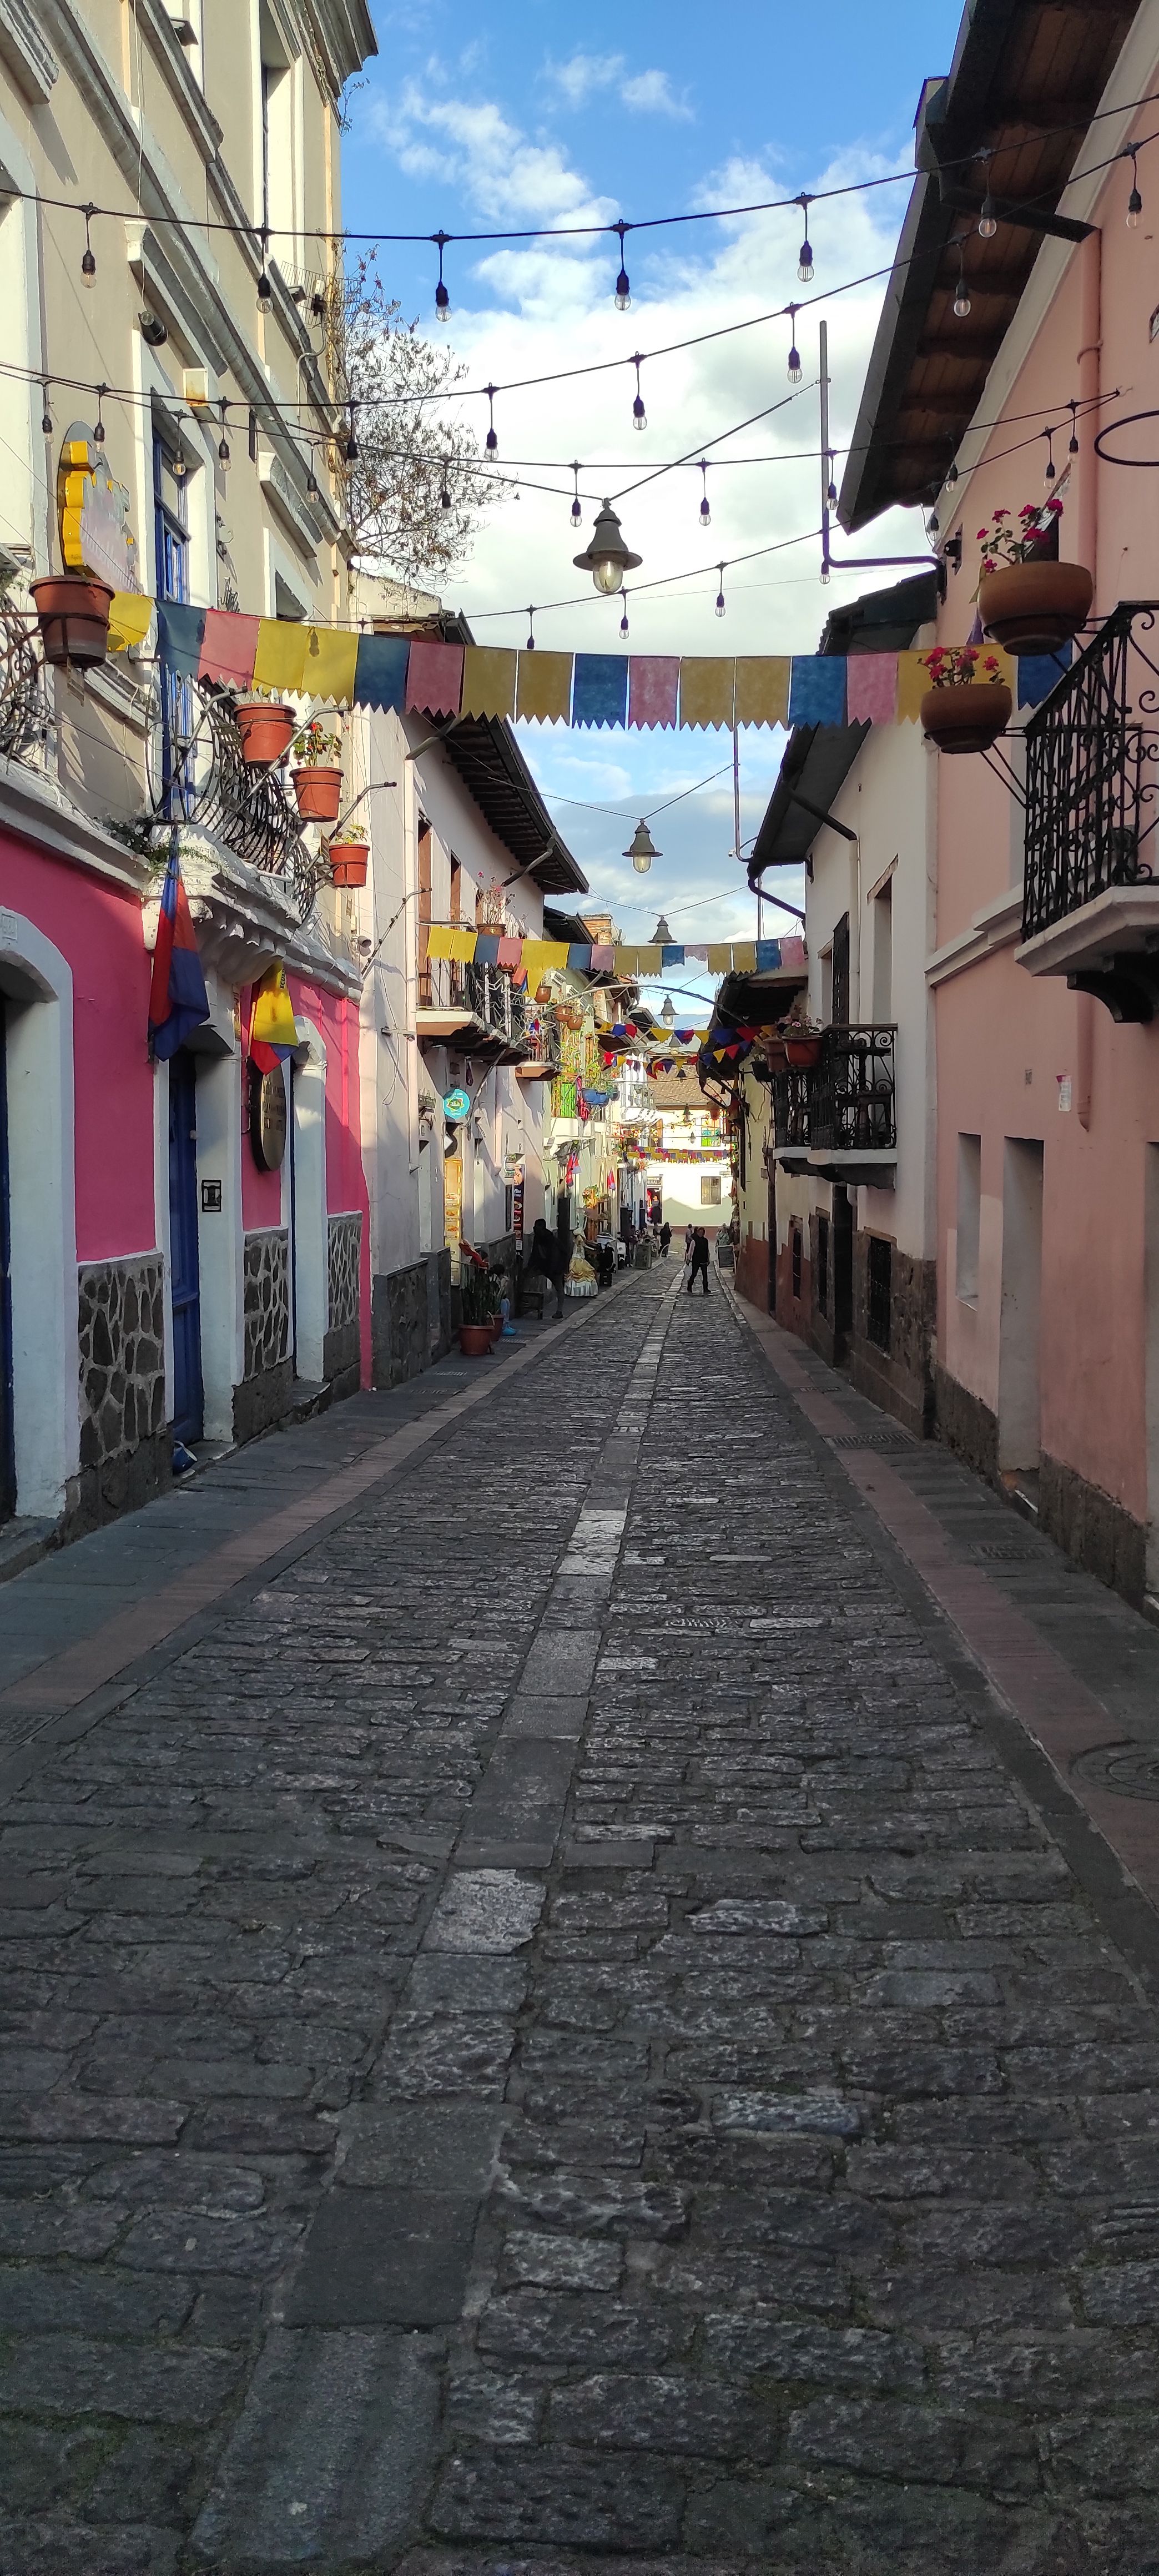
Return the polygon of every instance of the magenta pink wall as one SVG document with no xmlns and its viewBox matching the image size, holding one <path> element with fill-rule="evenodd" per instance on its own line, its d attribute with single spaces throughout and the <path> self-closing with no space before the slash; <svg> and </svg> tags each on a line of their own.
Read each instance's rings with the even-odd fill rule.
<svg viewBox="0 0 1159 2576">
<path fill-rule="evenodd" d="M 948 1373 L 994 1411 L 998 1410 L 1004 1140 L 1037 1137 L 1044 1145 L 1043 1246 L 1040 1370 L 1042 1449 L 1115 1498 L 1140 1521 L 1147 1518 L 1144 1243 L 1147 1152 L 1159 1135 L 1159 1027 L 1118 1027 L 1103 1006 L 1069 992 L 1062 977 L 1032 978 L 1009 945 L 936 988 L 938 1119 L 938 1349 Z M 949 527 L 963 529 L 963 569 L 950 583 L 938 639 L 965 641 L 973 616 L 980 529 L 995 508 L 1044 498 L 1045 443 L 1033 437 L 1039 416 L 1067 423 L 1053 448 L 1060 475 L 1068 464 L 1069 395 L 1121 385 L 1131 392 L 1103 409 L 1102 419 L 1159 404 L 1159 344 L 1149 337 L 1150 315 L 1159 298 L 1150 222 L 1129 233 L 1124 218 L 1131 164 L 1117 164 L 1099 202 L 1101 280 L 1092 264 L 1097 243 L 1075 251 L 1003 407 L 1005 413 Z M 1088 562 L 1096 575 L 1095 616 L 1106 617 L 1121 599 L 1159 596 L 1159 528 L 1147 476 L 1106 467 L 1094 456 L 1092 429 L 1079 423 L 1080 449 L 1064 499 L 1061 554 Z M 1011 885 L 1010 799 L 979 759 L 938 759 L 938 942 L 944 946 Z M 954 1261 L 959 1133 L 982 1135 L 982 1220 L 977 1304 L 957 1298 Z M 1089 1127 L 1080 1122 L 1080 1019 L 1085 1012 L 1092 1050 Z M 1060 1114 L 1058 1077 L 1070 1074 L 1073 1108 Z"/>
<path fill-rule="evenodd" d="M 371 1371 L 370 1316 L 370 1247 L 369 1204 L 361 1147 L 361 1116 L 359 1063 L 359 1002 L 290 976 L 288 982 L 296 1014 L 314 1022 L 326 1050 L 326 1192 L 328 1213 L 336 1214 L 358 1210 L 362 1212 L 360 1325 L 362 1382 L 369 1386 Z"/>
<path fill-rule="evenodd" d="M 140 899 L 120 894 L 86 873 L 0 834 L 0 901 L 33 923 L 62 953 L 72 969 L 74 997 L 75 1138 L 77 1258 L 82 1261 L 153 1250 L 157 1240 L 154 1200 L 154 1076 L 146 1045 L 151 961 L 144 948 Z M 56 1151 L 56 1139 L 45 1137 L 45 1151 Z"/>
</svg>

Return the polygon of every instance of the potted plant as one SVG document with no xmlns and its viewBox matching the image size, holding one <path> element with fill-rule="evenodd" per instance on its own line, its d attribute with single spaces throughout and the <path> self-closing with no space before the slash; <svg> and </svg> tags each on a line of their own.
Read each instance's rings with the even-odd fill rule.
<svg viewBox="0 0 1159 2576">
<path fill-rule="evenodd" d="M 37 578 L 29 584 L 39 624 L 45 661 L 56 666 L 92 667 L 103 662 L 107 656 L 109 615 L 114 593 L 110 585 L 99 579 L 77 571 Z"/>
<path fill-rule="evenodd" d="M 358 830 L 346 833 L 341 841 L 332 841 L 327 845 L 333 883 L 337 886 L 349 888 L 365 886 L 368 869 L 368 844 L 364 834 Z"/>
<path fill-rule="evenodd" d="M 280 761 L 289 747 L 294 731 L 295 720 L 292 708 L 272 699 L 256 695 L 236 702 L 234 713 L 241 743 L 241 756 L 247 766 L 270 768 Z"/>
<path fill-rule="evenodd" d="M 924 735 L 942 751 L 955 754 L 988 750 L 1007 725 L 1012 711 L 1011 691 L 1001 680 L 996 656 L 983 654 L 979 646 L 934 647 L 925 658 L 931 685 L 921 699 L 920 718 Z"/>
<path fill-rule="evenodd" d="M 1048 532 L 1040 526 L 1042 511 L 1029 501 L 1019 510 L 1017 527 L 1005 507 L 994 511 L 990 525 L 977 531 L 983 552 L 977 597 L 980 620 L 987 636 L 1017 656 L 1050 653 L 1075 636 L 1089 615 L 1093 594 L 1093 575 L 1082 565 L 1048 558 L 1043 551 Z M 1049 518 L 1057 522 L 1064 504 L 1054 495 L 1044 505 Z"/>
<path fill-rule="evenodd" d="M 464 1356 L 484 1356 L 493 1349 L 491 1292 L 488 1267 L 484 1259 L 468 1243 L 460 1242 L 461 1264 L 460 1287 L 461 1320 L 459 1327 L 460 1350 Z"/>
<path fill-rule="evenodd" d="M 820 1024 L 811 1019 L 803 1005 L 795 1003 L 781 1026 L 780 1034 L 784 1050 L 784 1062 L 787 1067 L 799 1070 L 813 1070 L 819 1062 L 822 1050 L 823 1034 Z"/>
<path fill-rule="evenodd" d="M 294 734 L 292 749 L 296 764 L 291 772 L 300 814 L 305 821 L 332 822 L 337 819 L 341 798 L 342 774 L 340 765 L 341 737 L 339 733 L 328 730 L 319 718 L 313 717 Z"/>
</svg>

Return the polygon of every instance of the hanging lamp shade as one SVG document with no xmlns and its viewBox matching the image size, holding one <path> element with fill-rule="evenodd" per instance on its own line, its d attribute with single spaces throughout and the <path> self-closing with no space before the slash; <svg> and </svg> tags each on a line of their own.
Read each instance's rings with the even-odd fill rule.
<svg viewBox="0 0 1159 2576">
<path fill-rule="evenodd" d="M 665 917 L 661 912 L 650 944 L 663 946 L 672 944 L 672 934 Z"/>
<path fill-rule="evenodd" d="M 666 1025 L 671 1026 L 675 1019 L 675 1011 L 671 997 L 667 997 L 662 1007 L 661 1016 Z"/>
<path fill-rule="evenodd" d="M 609 500 L 605 498 L 597 515 L 589 546 L 572 560 L 576 568 L 590 572 L 597 591 L 611 596 L 621 589 L 625 572 L 639 567 L 643 559 L 628 548 L 624 542 L 620 521 Z"/>
<path fill-rule="evenodd" d="M 642 874 L 647 873 L 654 859 L 662 855 L 654 845 L 646 822 L 642 818 L 636 826 L 631 843 L 623 855 L 631 859 L 636 872 Z"/>
</svg>

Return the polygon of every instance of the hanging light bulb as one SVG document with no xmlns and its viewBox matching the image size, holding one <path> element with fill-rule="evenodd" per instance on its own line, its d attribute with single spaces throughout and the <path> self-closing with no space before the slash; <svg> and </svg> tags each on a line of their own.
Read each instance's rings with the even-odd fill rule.
<svg viewBox="0 0 1159 2576">
<path fill-rule="evenodd" d="M 823 559 L 820 575 L 821 586 L 829 587 L 831 578 L 830 565 L 828 559 Z"/>
<path fill-rule="evenodd" d="M 814 263 L 812 247 L 808 237 L 808 208 L 812 201 L 809 195 L 803 193 L 798 200 L 801 206 L 804 222 L 804 234 L 798 254 L 798 280 L 803 283 L 812 282 L 814 275 Z"/>
<path fill-rule="evenodd" d="M 223 474 L 229 471 L 231 460 L 231 453 L 226 432 L 227 422 L 227 406 L 225 398 L 221 398 L 219 405 L 220 435 L 218 446 L 218 459 Z M 307 498 L 311 497 L 308 481 L 307 488 Z M 312 480 L 313 470 L 311 461 L 310 476 Z"/>
<path fill-rule="evenodd" d="M 1068 405 L 1071 412 L 1071 433 L 1068 445 L 1068 454 L 1072 456 L 1079 454 L 1080 447 L 1077 435 L 1077 406 L 1076 401 L 1072 399 Z"/>
<path fill-rule="evenodd" d="M 442 478 L 439 497 L 439 504 L 441 509 L 448 510 L 453 506 L 451 493 L 449 488 L 447 466 L 447 460 L 444 458 Z"/>
<path fill-rule="evenodd" d="M 81 276 L 84 287 L 89 290 L 94 289 L 96 277 L 96 262 L 91 243 L 91 222 L 97 210 L 91 202 L 82 209 L 84 215 L 86 234 L 86 243 L 81 262 Z"/>
<path fill-rule="evenodd" d="M 624 605 L 619 630 L 621 638 L 627 640 L 629 633 L 629 621 L 627 603 L 627 595 L 624 594 Z"/>
<path fill-rule="evenodd" d="M 702 458 L 699 469 L 702 474 L 702 498 L 699 508 L 699 517 L 702 530 L 707 531 L 711 525 L 711 513 L 707 493 L 707 462 Z"/>
<path fill-rule="evenodd" d="M 590 572 L 596 589 L 604 595 L 611 595 L 621 589 L 625 572 L 639 567 L 643 559 L 627 547 L 623 538 L 620 521 L 609 500 L 605 498 L 598 513 L 589 546 L 572 560 L 576 568 Z"/>
<path fill-rule="evenodd" d="M 308 469 L 306 487 L 306 498 L 308 502 L 319 502 L 321 497 L 311 453 Z"/>
<path fill-rule="evenodd" d="M 103 419 L 103 400 L 108 389 L 106 385 L 101 385 L 97 390 L 97 417 L 93 431 L 93 444 L 99 450 L 104 449 L 106 434 Z"/>
<path fill-rule="evenodd" d="M 188 468 L 181 435 L 181 422 L 183 415 L 178 413 L 176 417 L 176 443 L 171 462 L 171 470 L 176 481 L 183 482 L 186 477 Z"/>
<path fill-rule="evenodd" d="M 578 459 L 572 465 L 574 490 L 570 513 L 573 528 L 578 528 L 582 522 L 582 509 L 578 489 L 578 476 L 580 469 Z"/>
<path fill-rule="evenodd" d="M 826 503 L 831 510 L 836 508 L 838 496 L 836 484 L 831 470 L 826 489 Z"/>
<path fill-rule="evenodd" d="M 932 539 L 938 535 L 940 523 L 936 511 L 931 511 L 927 523 L 927 535 Z"/>
<path fill-rule="evenodd" d="M 437 246 L 439 255 L 439 272 L 435 292 L 435 307 L 436 321 L 443 324 L 447 321 L 451 309 L 449 291 L 444 280 L 443 269 L 443 253 L 445 244 L 449 237 L 441 230 L 431 238 Z"/>
<path fill-rule="evenodd" d="M 256 464 L 258 456 L 258 436 L 256 411 L 251 407 L 248 412 L 247 421 L 247 451 L 250 462 Z"/>
<path fill-rule="evenodd" d="M 802 380 L 802 368 L 800 356 L 796 345 L 795 330 L 796 315 L 798 308 L 795 304 L 791 304 L 786 308 L 791 319 L 791 345 L 788 357 L 788 380 L 795 385 Z"/>
<path fill-rule="evenodd" d="M 964 272 L 964 254 L 959 244 L 959 273 L 953 306 L 954 316 L 960 319 L 966 318 L 971 312 L 971 300 L 967 289 Z"/>
<path fill-rule="evenodd" d="M 642 817 L 634 830 L 632 841 L 622 855 L 631 859 L 635 872 L 642 875 L 649 871 L 654 859 L 662 855 L 654 844 L 646 822 Z"/>
<path fill-rule="evenodd" d="M 977 229 L 979 237 L 984 240 L 992 239 L 996 234 L 998 227 L 993 198 L 988 187 L 983 201 Z"/>
<path fill-rule="evenodd" d="M 720 586 L 715 603 L 715 613 L 718 618 L 723 618 L 726 612 L 726 606 L 723 587 L 724 562 L 719 565 Z"/>
<path fill-rule="evenodd" d="M 643 432 L 647 429 L 647 419 L 645 407 L 641 392 L 640 373 L 642 358 L 640 353 L 636 353 L 632 361 L 636 370 L 636 391 L 633 403 L 633 426 L 636 431 Z"/>
<path fill-rule="evenodd" d="M 257 284 L 256 294 L 258 311 L 264 315 L 271 313 L 273 302 L 273 291 L 267 268 L 268 242 L 268 229 L 263 227 L 261 235 L 262 262 Z"/>
<path fill-rule="evenodd" d="M 352 400 L 349 407 L 349 417 L 347 433 L 343 445 L 343 461 L 348 466 L 357 462 L 360 454 L 355 429 L 355 405 Z"/>
<path fill-rule="evenodd" d="M 54 434 L 54 426 L 50 410 L 48 385 L 45 381 L 42 385 L 43 409 L 41 427 L 43 436 L 50 437 Z"/>
<path fill-rule="evenodd" d="M 1129 155 L 1132 165 L 1132 185 L 1127 204 L 1126 221 L 1127 228 L 1134 230 L 1138 228 L 1143 209 L 1143 202 L 1138 185 L 1137 154 L 1132 150 Z"/>
<path fill-rule="evenodd" d="M 1044 476 L 1044 482 L 1048 492 L 1056 477 L 1056 469 L 1053 458 L 1053 431 L 1048 429 L 1044 434 L 1047 440 L 1048 448 L 1048 456 Z"/>
<path fill-rule="evenodd" d="M 534 608 L 529 606 L 528 612 L 529 622 L 529 630 L 526 643 L 525 650 L 533 652 L 536 648 L 536 641 L 533 628 Z"/>
<path fill-rule="evenodd" d="M 955 459 L 950 465 L 945 478 L 945 488 L 951 492 L 955 491 L 959 478 L 959 470 Z"/>
<path fill-rule="evenodd" d="M 497 453 L 498 441 L 494 425 L 493 410 L 493 402 L 497 388 L 491 383 L 486 388 L 489 404 L 489 426 L 485 441 L 486 452 L 493 456 Z"/>
<path fill-rule="evenodd" d="M 624 260 L 624 237 L 628 226 L 621 220 L 610 228 L 618 234 L 620 246 L 620 265 L 615 288 L 615 301 L 617 309 L 622 312 L 630 309 L 631 303 L 630 283 Z"/>
</svg>

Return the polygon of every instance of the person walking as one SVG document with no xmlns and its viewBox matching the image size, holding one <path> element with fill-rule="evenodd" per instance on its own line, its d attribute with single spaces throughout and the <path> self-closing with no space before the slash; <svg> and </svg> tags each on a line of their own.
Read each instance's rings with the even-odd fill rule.
<svg viewBox="0 0 1159 2576">
<path fill-rule="evenodd" d="M 660 1229 L 659 1240 L 660 1244 L 661 1258 L 666 1261 L 669 1256 L 672 1230 L 670 1224 L 665 1220 Z"/>
<path fill-rule="evenodd" d="M 530 1253 L 523 1264 L 520 1286 L 531 1276 L 538 1275 L 546 1280 L 554 1288 L 556 1300 L 555 1320 L 562 1319 L 563 1312 L 564 1258 L 558 1238 L 550 1232 L 544 1218 L 535 1219 Z"/>
<path fill-rule="evenodd" d="M 707 1233 L 703 1228 L 696 1228 L 693 1233 L 691 1257 L 686 1293 L 692 1294 L 696 1279 L 700 1274 L 704 1296 L 709 1295 L 709 1247 Z"/>
</svg>

